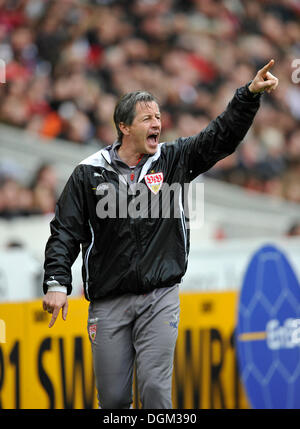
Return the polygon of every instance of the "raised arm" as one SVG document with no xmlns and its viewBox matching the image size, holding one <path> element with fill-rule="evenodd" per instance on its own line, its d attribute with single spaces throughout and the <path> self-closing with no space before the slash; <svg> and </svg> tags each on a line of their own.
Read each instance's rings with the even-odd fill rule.
<svg viewBox="0 0 300 429">
<path fill-rule="evenodd" d="M 278 87 L 278 79 L 269 72 L 269 70 L 275 62 L 272 60 L 258 71 L 253 80 L 243 87 L 237 89 L 234 96 L 223 113 L 209 123 L 207 127 L 199 133 L 193 136 L 185 138 L 179 138 L 175 144 L 178 148 L 181 154 L 182 165 L 186 172 L 187 180 L 192 180 L 197 176 L 211 168 L 218 161 L 233 153 L 238 145 L 243 139 L 248 131 L 260 106 L 261 93 L 265 90 L 269 92 Z"/>
</svg>

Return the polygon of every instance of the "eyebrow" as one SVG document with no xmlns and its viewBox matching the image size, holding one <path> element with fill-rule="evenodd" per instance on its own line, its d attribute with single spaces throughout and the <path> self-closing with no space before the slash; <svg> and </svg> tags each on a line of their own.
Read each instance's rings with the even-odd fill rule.
<svg viewBox="0 0 300 429">
<path fill-rule="evenodd" d="M 151 117 L 152 115 L 153 114 L 148 113 L 150 114 L 144 114 L 142 117 L 143 119 L 147 117 Z M 161 116 L 161 114 L 162 113 L 158 112 L 154 114 L 156 116 Z"/>
</svg>

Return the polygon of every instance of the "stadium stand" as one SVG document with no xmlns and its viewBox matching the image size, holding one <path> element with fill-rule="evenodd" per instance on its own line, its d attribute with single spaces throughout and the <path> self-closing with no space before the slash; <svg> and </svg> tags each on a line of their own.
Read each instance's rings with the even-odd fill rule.
<svg viewBox="0 0 300 429">
<path fill-rule="evenodd" d="M 0 1 L 0 58 L 6 62 L 6 83 L 0 85 L 0 122 L 24 130 L 21 144 L 35 137 L 50 146 L 58 139 L 62 148 L 69 141 L 90 153 L 112 142 L 116 138 L 111 116 L 114 104 L 121 94 L 130 90 L 144 88 L 158 97 L 163 113 L 163 140 L 195 133 L 221 112 L 237 87 L 250 80 L 256 70 L 272 57 L 276 59 L 274 72 L 280 80 L 278 91 L 264 96 L 263 103 L 254 125 L 237 152 L 216 165 L 206 176 L 243 187 L 248 193 L 253 191 L 285 199 L 295 203 L 300 203 L 299 177 L 300 173 L 299 104 L 300 92 L 293 60 L 298 57 L 300 48 L 299 3 L 292 0 L 230 1 L 204 0 L 168 0 L 161 2 L 154 0 L 115 1 L 39 0 Z M 0 199 L 1 213 L 14 212 L 14 208 L 5 207 L 5 198 L 15 192 L 20 183 L 6 173 L 12 170 L 11 159 L 1 157 L 1 180 Z M 55 195 L 49 191 L 47 201 L 40 202 L 39 188 L 34 193 L 32 188 L 22 189 L 22 198 L 34 213 L 47 211 L 54 203 Z"/>
</svg>

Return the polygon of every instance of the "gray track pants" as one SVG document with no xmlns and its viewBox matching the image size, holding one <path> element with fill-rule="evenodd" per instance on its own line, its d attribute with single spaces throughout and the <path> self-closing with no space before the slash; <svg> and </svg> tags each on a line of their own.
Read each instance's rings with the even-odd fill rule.
<svg viewBox="0 0 300 429">
<path fill-rule="evenodd" d="M 127 294 L 120 297 L 101 300 L 91 303 L 89 307 L 88 330 L 92 347 L 94 370 L 98 395 L 99 407 L 107 409 L 123 409 L 131 407 L 133 398 L 132 387 L 134 362 L 136 362 L 138 390 L 143 409 L 172 409 L 171 397 L 173 361 L 175 345 L 177 340 L 179 316 L 179 285 L 167 288 L 160 288 L 144 295 Z"/>
</svg>

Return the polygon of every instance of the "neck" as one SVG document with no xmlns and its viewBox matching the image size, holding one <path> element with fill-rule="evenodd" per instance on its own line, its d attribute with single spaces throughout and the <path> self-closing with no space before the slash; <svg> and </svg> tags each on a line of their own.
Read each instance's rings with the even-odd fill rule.
<svg viewBox="0 0 300 429">
<path fill-rule="evenodd" d="M 134 166 L 138 164 L 138 163 L 141 159 L 143 155 L 143 153 L 136 152 L 132 147 L 125 145 L 127 144 L 122 143 L 118 150 L 118 154 L 119 156 L 122 160 L 124 162 L 129 166 Z"/>
</svg>

